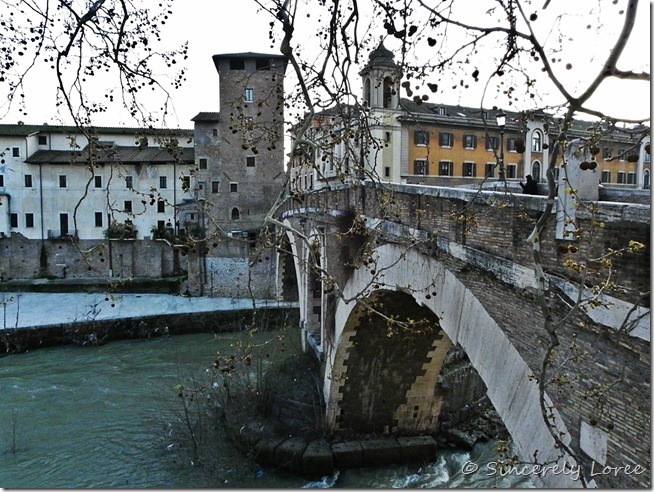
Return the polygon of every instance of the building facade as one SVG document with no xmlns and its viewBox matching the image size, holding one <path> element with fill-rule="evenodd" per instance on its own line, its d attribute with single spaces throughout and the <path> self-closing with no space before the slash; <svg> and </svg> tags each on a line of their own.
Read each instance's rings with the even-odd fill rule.
<svg viewBox="0 0 654 492">
<path fill-rule="evenodd" d="M 400 70 L 393 60 L 393 54 L 381 44 L 370 55 L 368 63 L 361 72 L 363 92 L 361 106 L 342 108 L 331 108 L 315 116 L 309 138 L 316 142 L 312 162 L 303 151 L 296 158 L 293 173 L 292 189 L 319 189 L 337 182 L 346 182 L 355 178 L 368 178 L 381 181 L 444 186 L 478 186 L 483 182 L 492 186 L 499 180 L 519 189 L 516 184 L 530 174 L 538 183 L 544 183 L 550 156 L 551 141 L 555 139 L 558 119 L 542 112 L 517 112 L 430 103 L 417 95 L 411 99 L 400 98 L 401 90 L 412 95 L 408 81 L 401 82 Z M 576 120 L 568 132 L 570 139 L 580 138 L 590 143 L 594 150 L 590 170 L 604 186 L 628 189 L 650 189 L 650 136 L 639 139 L 640 128 L 610 129 L 604 124 Z M 562 177 L 560 157 L 555 172 L 555 179 Z M 498 126 L 497 114 L 504 114 L 504 125 Z"/>
<path fill-rule="evenodd" d="M 17 124 L 0 126 L 0 146 L 2 153 L 0 168 L 0 199 L 4 206 L 0 218 L 0 234 L 7 236 L 18 233 L 28 239 L 40 240 L 72 236 L 79 239 L 103 239 L 127 224 L 131 239 L 150 238 L 169 223 L 171 228 L 176 221 L 176 205 L 188 190 L 193 167 L 193 136 L 190 130 L 162 131 L 122 128 L 97 128 L 87 133 L 73 127 Z"/>
</svg>

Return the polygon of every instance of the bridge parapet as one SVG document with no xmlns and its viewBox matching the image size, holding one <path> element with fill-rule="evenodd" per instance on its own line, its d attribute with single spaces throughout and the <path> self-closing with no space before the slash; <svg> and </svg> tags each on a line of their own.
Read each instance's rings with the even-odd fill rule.
<svg viewBox="0 0 654 492">
<path fill-rule="evenodd" d="M 311 215 L 314 219 L 334 223 L 346 231 L 359 218 L 376 218 L 428 233 L 426 238 L 435 241 L 439 238 L 478 250 L 527 268 L 534 268 L 533 246 L 528 240 L 536 221 L 545 208 L 548 197 L 507 193 L 503 191 L 494 191 L 401 184 L 381 184 L 367 181 L 357 185 L 343 185 L 305 195 L 301 201 L 288 200 L 282 209 L 286 216 Z M 580 276 L 571 266 L 588 258 L 601 258 L 609 249 L 616 250 L 628 247 L 630 240 L 646 245 L 641 252 L 631 255 L 622 255 L 612 260 L 613 281 L 627 290 L 616 292 L 616 296 L 631 301 L 638 299 L 638 292 L 649 291 L 650 265 L 650 205 L 608 202 L 595 202 L 591 212 L 583 207 L 578 210 L 576 219 L 581 238 L 556 239 L 556 224 L 554 215 L 548 225 L 539 251 L 544 271 L 565 279 L 578 280 Z M 589 271 L 594 272 L 594 267 L 590 264 Z"/>
</svg>

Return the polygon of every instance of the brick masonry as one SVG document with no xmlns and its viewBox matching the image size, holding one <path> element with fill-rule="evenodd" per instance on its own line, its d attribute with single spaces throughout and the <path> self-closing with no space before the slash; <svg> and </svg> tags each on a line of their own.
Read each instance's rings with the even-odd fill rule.
<svg viewBox="0 0 654 492">
<path fill-rule="evenodd" d="M 374 271 L 374 266 L 355 265 L 366 245 L 374 248 L 388 241 L 401 241 L 398 237 L 383 236 L 369 230 L 362 243 L 361 232 L 351 239 L 358 247 L 349 249 L 347 232 L 359 216 L 377 217 L 427 234 L 429 241 L 414 241 L 404 236 L 404 247 L 418 250 L 424 257 L 436 259 L 464 285 L 501 329 L 535 375 L 540 367 L 546 335 L 543 326 L 544 321 L 533 289 L 518 287 L 504 280 L 491 269 L 474 266 L 435 247 L 437 238 L 484 252 L 504 262 L 505 269 L 514 264 L 533 268 L 533 253 L 527 239 L 545 203 L 545 197 L 507 196 L 492 193 L 478 196 L 473 192 L 419 189 L 406 186 L 379 187 L 368 184 L 357 187 L 310 195 L 308 206 L 314 213 L 312 227 L 323 224 L 331 233 L 325 234 L 330 272 L 340 289 L 360 267 Z M 593 322 L 582 311 L 563 322 L 559 330 L 560 343 L 556 363 L 574 356 L 570 348 L 575 342 L 584 356 L 565 364 L 558 375 L 567 379 L 562 384 L 551 386 L 548 392 L 559 409 L 571 443 L 588 469 L 593 463 L 580 449 L 580 431 L 582 424 L 597 427 L 606 441 L 608 466 L 637 465 L 645 467 L 646 473 L 639 475 L 602 475 L 593 477 L 600 487 L 641 487 L 650 484 L 650 341 L 621 334 L 610 328 Z M 561 247 L 572 243 L 554 240 L 554 221 L 549 224 L 541 250 L 544 266 L 549 274 L 574 281 L 576 275 L 562 265 L 567 258 L 578 260 L 589 254 L 597 254 L 606 247 L 621 248 L 631 239 L 644 243 L 647 248 L 636 254 L 623 256 L 615 262 L 617 282 L 630 289 L 614 295 L 633 302 L 639 291 L 648 291 L 650 270 L 649 207 L 623 204 L 601 204 L 595 217 L 578 213 L 579 225 L 588 228 L 591 220 L 604 225 L 593 228 L 593 236 L 588 244 L 576 240 L 577 253 L 566 251 Z M 363 358 L 350 348 L 347 359 L 334 358 L 346 378 L 331 386 L 329 396 L 345 402 L 354 377 L 355 358 Z M 364 344 L 375 340 L 369 328 L 363 338 L 359 322 L 352 317 L 356 330 L 343 330 L 348 345 L 360 344 L 359 353 L 365 354 Z M 554 296 L 550 305 L 557 318 L 568 312 L 563 298 Z M 333 313 L 325 313 L 326 330 L 333 330 L 338 321 Z M 593 388 L 610 388 L 608 392 L 592 395 Z M 361 387 L 351 392 L 358 397 L 364 394 L 364 381 Z M 422 362 L 413 374 L 422 375 Z M 432 343 L 424 341 L 425 355 Z M 423 272 L 415 273 L 416 283 Z M 485 350 L 481 339 L 478 350 Z M 333 349 L 323 347 L 327 355 Z M 293 216 L 289 207 L 287 216 Z"/>
</svg>

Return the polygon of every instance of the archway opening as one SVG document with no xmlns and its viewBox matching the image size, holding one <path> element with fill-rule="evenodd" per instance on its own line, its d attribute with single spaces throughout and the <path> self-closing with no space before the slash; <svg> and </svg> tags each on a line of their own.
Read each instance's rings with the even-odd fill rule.
<svg viewBox="0 0 654 492">
<path fill-rule="evenodd" d="M 438 384 L 440 371 L 446 356 L 451 347 L 451 342 L 440 326 L 438 317 L 429 309 L 420 305 L 407 293 L 395 291 L 377 291 L 358 303 L 349 317 L 343 333 L 347 338 L 347 348 L 342 354 L 342 364 L 346 369 L 344 374 L 332 374 L 335 381 L 341 378 L 338 408 L 335 418 L 334 433 L 349 436 L 383 433 L 415 434 L 436 430 L 443 400 Z"/>
</svg>

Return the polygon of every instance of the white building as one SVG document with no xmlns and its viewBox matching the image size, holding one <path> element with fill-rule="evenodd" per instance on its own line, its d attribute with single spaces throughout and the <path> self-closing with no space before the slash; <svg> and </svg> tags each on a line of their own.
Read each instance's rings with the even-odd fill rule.
<svg viewBox="0 0 654 492">
<path fill-rule="evenodd" d="M 14 125 L 0 124 L 0 233 L 8 237 L 18 232 L 28 239 L 46 239 L 73 235 L 80 239 L 103 239 L 110 227 L 113 234 L 127 234 L 135 238 L 151 237 L 155 231 L 175 226 L 178 221 L 176 205 L 189 198 L 194 186 L 191 180 L 194 170 L 193 132 L 189 130 L 148 130 L 129 128 L 95 128 L 86 134 L 75 127 L 18 124 Z"/>
</svg>

